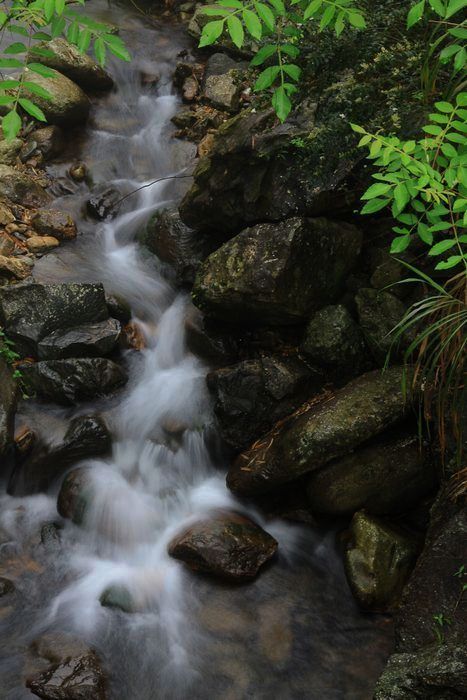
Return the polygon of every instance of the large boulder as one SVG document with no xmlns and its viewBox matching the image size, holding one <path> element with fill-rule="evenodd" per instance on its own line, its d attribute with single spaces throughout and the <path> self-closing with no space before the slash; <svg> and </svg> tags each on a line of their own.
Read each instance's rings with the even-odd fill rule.
<svg viewBox="0 0 467 700">
<path fill-rule="evenodd" d="M 277 421 L 290 413 L 307 399 L 322 389 L 325 379 L 319 372 L 312 370 L 296 357 L 265 356 L 255 360 L 246 360 L 235 365 L 213 371 L 207 377 L 208 388 L 214 397 L 214 410 L 218 423 L 220 434 L 224 441 L 235 450 L 240 451 L 264 433 Z"/>
<path fill-rule="evenodd" d="M 41 361 L 34 364 L 28 364 L 20 365 L 22 376 L 22 381 L 28 394 L 36 396 L 43 400 L 65 405 L 72 405 L 102 396 L 122 386 L 127 380 L 127 374 L 122 367 L 109 359 L 99 358 L 71 358 L 59 360 Z"/>
<path fill-rule="evenodd" d="M 24 94 L 36 104 L 43 112 L 47 120 L 51 124 L 66 126 L 79 125 L 85 122 L 89 113 L 91 104 L 88 98 L 81 88 L 64 75 L 54 70 L 54 77 L 45 77 L 25 68 L 26 80 L 44 89 L 51 95 L 51 99 L 42 97 L 26 90 Z"/>
<path fill-rule="evenodd" d="M 8 485 L 8 493 L 17 496 L 22 496 L 46 490 L 54 480 L 60 476 L 72 465 L 84 459 L 108 453 L 111 446 L 111 437 L 107 426 L 99 416 L 93 415 L 84 415 L 72 420 L 61 443 L 54 446 L 40 444 L 35 446 L 34 450 L 23 459 L 19 459 Z"/>
<path fill-rule="evenodd" d="M 48 51 L 53 51 L 53 56 L 40 56 L 41 63 L 57 71 L 66 76 L 84 90 L 107 90 L 112 88 L 114 83 L 110 75 L 89 56 L 80 52 L 77 48 L 62 37 L 57 37 L 43 45 Z"/>
<path fill-rule="evenodd" d="M 50 196 L 37 181 L 25 172 L 6 165 L 0 165 L 0 196 L 10 200 L 15 203 L 28 207 L 37 207 L 46 206 L 50 201 Z"/>
<path fill-rule="evenodd" d="M 105 356 L 112 352 L 116 345 L 121 333 L 120 321 L 110 318 L 103 321 L 85 324 L 65 330 L 57 330 L 41 339 L 38 344 L 38 355 L 40 359 L 59 359 L 86 356 Z"/>
<path fill-rule="evenodd" d="M 77 325 L 102 321 L 108 319 L 108 311 L 103 287 L 99 284 L 60 284 L 44 285 L 32 283 L 12 287 L 0 288 L 0 322 L 4 327 L 9 337 L 15 342 L 19 353 L 37 355 L 38 342 L 55 331 L 72 328 Z"/>
<path fill-rule="evenodd" d="M 400 513 L 406 511 L 433 491 L 435 483 L 435 477 L 433 465 L 418 436 L 411 434 L 387 438 L 372 445 L 361 448 L 346 456 L 331 462 L 321 469 L 311 474 L 308 483 L 308 493 L 312 512 L 335 516 L 349 515 L 363 508 L 370 513 L 377 514 Z"/>
<path fill-rule="evenodd" d="M 5 457 L 10 449 L 13 442 L 14 418 L 16 408 L 17 396 L 17 383 L 13 377 L 10 368 L 4 359 L 0 355 L 0 460 Z M 0 341 L 0 352 L 3 346 L 3 341 Z"/>
<path fill-rule="evenodd" d="M 335 222 L 320 218 L 312 219 L 293 218 L 276 224 L 261 224 L 241 232 L 209 256 L 201 266 L 194 285 L 193 298 L 196 305 L 208 314 L 229 322 L 244 322 L 281 325 L 301 322 L 314 310 L 338 297 L 347 276 L 354 266 L 360 251 L 361 235 L 358 229 L 347 223 Z"/>
<path fill-rule="evenodd" d="M 345 555 L 345 568 L 350 587 L 354 596 L 361 607 L 366 610 L 386 611 L 393 608 L 398 602 L 404 586 L 415 563 L 417 551 L 417 544 L 411 537 L 387 523 L 360 510 L 353 518 L 350 528 L 350 538 Z"/>
<path fill-rule="evenodd" d="M 404 392 L 402 382 L 404 371 L 402 367 L 393 367 L 384 372 L 378 370 L 364 374 L 336 392 L 331 398 L 318 403 L 287 422 L 258 445 L 254 445 L 239 457 L 229 471 L 227 479 L 228 485 L 233 491 L 245 495 L 267 492 L 304 474 L 320 468 L 333 459 L 343 456 L 396 424 L 406 417 L 410 407 Z"/>
<path fill-rule="evenodd" d="M 250 520 L 235 513 L 226 513 L 194 524 L 172 541 L 169 546 L 169 554 L 187 564 L 192 570 L 233 581 L 240 581 L 254 578 L 264 564 L 274 556 L 278 546 L 275 539 Z"/>
</svg>

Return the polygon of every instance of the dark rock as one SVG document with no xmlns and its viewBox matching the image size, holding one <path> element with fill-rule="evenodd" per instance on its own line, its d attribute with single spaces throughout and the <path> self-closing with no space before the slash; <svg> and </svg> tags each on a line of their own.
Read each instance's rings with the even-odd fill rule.
<svg viewBox="0 0 467 700">
<path fill-rule="evenodd" d="M 0 322 L 4 327 L 8 335 L 17 345 L 19 352 L 25 355 L 37 353 L 37 345 L 40 340 L 54 331 L 66 329 L 78 324 L 92 323 L 108 319 L 108 314 L 103 287 L 99 284 L 62 284 L 44 285 L 32 283 L 10 287 L 0 288 Z"/>
<path fill-rule="evenodd" d="M 208 387 L 214 398 L 214 410 L 219 427 L 221 437 L 229 446 L 238 451 L 242 450 L 266 432 L 274 423 L 290 413 L 307 399 L 320 391 L 324 383 L 324 378 L 319 372 L 312 370 L 296 357 L 265 356 L 255 360 L 246 360 L 237 364 L 211 372 L 207 378 Z"/>
<path fill-rule="evenodd" d="M 1 356 L 0 358 L 0 459 L 5 457 L 13 445 L 14 429 L 14 418 L 16 409 L 18 388 L 9 366 Z M 4 342 L 0 341 L 0 350 Z"/>
<path fill-rule="evenodd" d="M 15 592 L 16 589 L 14 583 L 10 580 L 6 578 L 2 577 L 0 577 L 0 598 L 1 598 Z"/>
<path fill-rule="evenodd" d="M 100 601 L 102 606 L 121 610 L 122 612 L 129 613 L 135 612 L 136 608 L 132 596 L 126 587 L 121 585 L 113 585 L 106 589 L 100 597 Z"/>
<path fill-rule="evenodd" d="M 300 350 L 314 363 L 321 367 L 333 370 L 335 374 L 349 378 L 368 368 L 367 352 L 361 331 L 344 305 L 326 306 L 318 311 L 308 323 Z"/>
<path fill-rule="evenodd" d="M 313 310 L 336 299 L 360 252 L 361 234 L 355 227 L 349 224 L 332 222 L 325 219 L 306 219 L 295 218 L 276 224 L 261 224 L 240 233 L 209 256 L 201 266 L 194 285 L 193 298 L 196 305 L 209 314 L 229 322 L 248 322 L 283 325 L 302 322 Z"/>
<path fill-rule="evenodd" d="M 76 225 L 71 216 L 66 212 L 53 209 L 40 209 L 33 217 L 31 223 L 35 230 L 42 235 L 47 236 L 52 236 L 60 240 L 67 240 L 75 238 L 77 234 Z"/>
<path fill-rule="evenodd" d="M 173 540 L 169 546 L 169 554 L 187 564 L 191 569 L 233 581 L 240 581 L 254 578 L 262 566 L 274 556 L 278 546 L 275 539 L 251 521 L 235 513 L 219 514 L 211 519 L 198 522 Z"/>
<path fill-rule="evenodd" d="M 219 329 L 219 323 L 208 320 L 194 307 L 192 307 L 185 324 L 186 344 L 190 351 L 212 365 L 223 366 L 230 364 L 238 358 L 238 346 L 235 338 L 226 330 Z"/>
<path fill-rule="evenodd" d="M 92 487 L 89 468 L 77 468 L 69 472 L 63 481 L 58 495 L 57 504 L 57 508 L 58 512 L 63 518 L 72 520 L 75 524 L 79 525 L 83 522 L 87 508 L 92 497 Z"/>
<path fill-rule="evenodd" d="M 388 611 L 396 605 L 415 562 L 417 551 L 417 546 L 413 539 L 384 521 L 360 511 L 354 515 L 350 528 L 350 539 L 345 556 L 345 568 L 350 587 L 354 596 L 361 607 L 366 610 Z"/>
<path fill-rule="evenodd" d="M 11 140 L 0 140 L 0 165 L 13 165 L 15 164 L 23 146 L 23 142 L 20 138 L 15 138 Z"/>
<path fill-rule="evenodd" d="M 374 700 L 460 700 L 467 697 L 467 648 L 463 645 L 443 644 L 438 646 L 432 645 L 413 653 L 399 653 L 392 656 L 375 689 Z"/>
<path fill-rule="evenodd" d="M 106 356 L 116 347 L 121 331 L 121 324 L 116 320 L 110 318 L 101 322 L 86 324 L 62 331 L 58 330 L 44 337 L 38 344 L 38 355 L 40 359 L 58 359 L 88 356 Z"/>
<path fill-rule="evenodd" d="M 394 355 L 398 355 L 396 339 L 393 330 L 402 319 L 406 311 L 406 307 L 402 301 L 388 292 L 380 291 L 370 288 L 362 288 L 355 298 L 359 319 L 359 323 L 364 335 L 367 344 L 377 362 L 383 364 L 391 349 Z"/>
<path fill-rule="evenodd" d="M 435 484 L 435 476 L 433 466 L 417 435 L 405 435 L 387 439 L 370 446 L 359 449 L 349 455 L 333 461 L 310 476 L 308 484 L 308 493 L 313 512 L 335 516 L 349 515 L 363 508 L 369 513 L 378 514 L 400 513 L 408 510 L 433 491 Z"/>
<path fill-rule="evenodd" d="M 204 73 L 204 66 L 199 63 L 194 63 L 187 61 L 179 61 L 176 66 L 173 77 L 173 83 L 176 88 L 182 88 L 187 78 L 193 77 L 198 84 L 201 81 Z"/>
<path fill-rule="evenodd" d="M 112 88 L 114 83 L 111 77 L 106 71 L 87 55 L 82 53 L 73 45 L 61 37 L 57 37 L 43 45 L 46 49 L 53 52 L 54 56 L 40 56 L 41 63 L 60 72 L 71 80 L 85 90 L 108 90 Z"/>
<path fill-rule="evenodd" d="M 34 140 L 37 145 L 37 149 L 42 153 L 45 158 L 52 158 L 60 154 L 64 150 L 65 144 L 65 138 L 62 129 L 56 125 L 49 125 L 36 129 L 33 133 Z"/>
<path fill-rule="evenodd" d="M 342 456 L 401 421 L 407 414 L 409 407 L 402 387 L 403 368 L 393 366 L 383 373 L 379 370 L 362 375 L 338 391 L 329 399 L 320 402 L 288 421 L 261 444 L 252 447 L 239 457 L 229 471 L 227 479 L 228 486 L 235 492 L 247 495 L 266 492 L 295 479 L 305 473 L 318 469 L 335 458 Z"/>
<path fill-rule="evenodd" d="M 122 197 L 121 193 L 113 187 L 109 188 L 105 186 L 96 188 L 92 196 L 87 202 L 87 210 L 89 215 L 98 220 L 103 220 L 117 213 L 118 204 Z"/>
<path fill-rule="evenodd" d="M 77 657 L 69 657 L 45 671 L 32 680 L 28 680 L 27 685 L 32 693 L 45 700 L 106 700 L 108 697 L 106 689 L 107 684 L 98 657 L 93 651 Z"/>
<path fill-rule="evenodd" d="M 61 444 L 54 446 L 38 445 L 26 459 L 20 460 L 11 477 L 8 486 L 8 492 L 13 495 L 22 496 L 44 491 L 71 466 L 84 459 L 108 453 L 111 447 L 111 436 L 105 422 L 97 415 L 86 415 L 72 419 Z"/>
<path fill-rule="evenodd" d="M 120 298 L 113 295 L 106 295 L 106 303 L 111 317 L 116 319 L 123 324 L 125 324 L 129 322 L 132 316 L 131 308 L 129 306 L 126 301 Z"/>
<path fill-rule="evenodd" d="M 10 200 L 16 204 L 20 204 L 27 207 L 39 207 L 46 206 L 50 201 L 50 196 L 37 181 L 25 172 L 6 165 L 0 165 L 0 197 L 4 197 Z"/>
<path fill-rule="evenodd" d="M 26 80 L 35 84 L 39 87 L 44 89 L 50 94 L 50 98 L 41 97 L 34 93 L 25 90 L 24 95 L 31 99 L 45 114 L 48 123 L 64 126 L 80 125 L 85 123 L 89 114 L 91 103 L 80 87 L 56 70 L 53 77 L 47 78 L 25 68 Z"/>
<path fill-rule="evenodd" d="M 249 64 L 245 61 L 237 61 L 224 53 L 213 53 L 208 59 L 206 63 L 205 77 L 206 79 L 212 76 L 217 76 L 225 74 L 234 69 L 241 71 L 245 71 L 248 70 Z"/>
<path fill-rule="evenodd" d="M 24 457 L 29 454 L 37 442 L 37 435 L 27 424 L 17 429 L 14 436 L 15 449 L 19 458 Z"/>
</svg>

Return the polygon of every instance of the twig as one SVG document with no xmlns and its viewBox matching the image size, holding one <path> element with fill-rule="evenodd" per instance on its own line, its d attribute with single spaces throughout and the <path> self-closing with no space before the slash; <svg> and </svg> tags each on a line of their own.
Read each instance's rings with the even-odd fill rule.
<svg viewBox="0 0 467 700">
<path fill-rule="evenodd" d="M 116 201 L 109 210 L 113 210 L 116 206 L 120 204 L 129 197 L 142 190 L 160 182 L 169 180 L 178 179 L 192 178 L 194 176 L 190 174 L 191 175 L 175 175 L 159 178 L 151 182 L 145 184 L 131 191 Z"/>
</svg>

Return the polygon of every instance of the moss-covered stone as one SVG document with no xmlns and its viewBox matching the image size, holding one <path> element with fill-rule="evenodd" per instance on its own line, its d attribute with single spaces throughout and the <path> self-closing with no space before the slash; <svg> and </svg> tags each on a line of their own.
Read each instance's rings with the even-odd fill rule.
<svg viewBox="0 0 467 700">
<path fill-rule="evenodd" d="M 377 363 L 384 364 L 388 354 L 391 350 L 396 357 L 399 353 L 400 346 L 406 345 L 410 334 L 405 334 L 402 339 L 402 343 L 398 345 L 394 331 L 395 327 L 400 323 L 406 311 L 406 305 L 391 293 L 370 288 L 361 288 L 355 297 L 360 325 L 367 343 Z"/>
<path fill-rule="evenodd" d="M 90 101 L 81 88 L 65 76 L 55 70 L 53 77 L 47 78 L 27 69 L 25 70 L 27 82 L 32 82 L 50 93 L 51 98 L 47 99 L 25 91 L 26 95 L 43 111 L 49 123 L 68 126 L 85 123 L 90 110 Z"/>
</svg>

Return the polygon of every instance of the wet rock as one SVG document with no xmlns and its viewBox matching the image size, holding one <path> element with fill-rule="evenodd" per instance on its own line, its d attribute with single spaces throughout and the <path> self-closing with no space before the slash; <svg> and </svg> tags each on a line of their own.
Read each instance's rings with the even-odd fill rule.
<svg viewBox="0 0 467 700">
<path fill-rule="evenodd" d="M 68 473 L 63 481 L 58 495 L 57 504 L 57 508 L 58 512 L 63 518 L 72 520 L 75 524 L 80 525 L 84 519 L 86 510 L 92 497 L 92 487 L 88 468 L 77 468 Z"/>
<path fill-rule="evenodd" d="M 43 254 L 48 252 L 54 249 L 60 245 L 60 243 L 58 239 L 52 236 L 32 236 L 27 240 L 26 245 L 29 251 L 34 254 Z"/>
<path fill-rule="evenodd" d="M 56 125 L 50 125 L 36 129 L 33 133 L 33 138 L 36 144 L 37 149 L 47 158 L 52 158 L 58 155 L 63 151 L 65 144 L 65 138 L 62 129 Z"/>
<path fill-rule="evenodd" d="M 88 171 L 86 165 L 83 163 L 75 163 L 70 167 L 69 172 L 70 177 L 75 181 L 79 183 L 85 181 L 88 175 Z"/>
<path fill-rule="evenodd" d="M 141 238 L 142 243 L 163 262 L 168 264 L 174 269 L 178 283 L 183 284 L 192 284 L 198 267 L 212 249 L 212 245 L 197 232 L 192 231 L 181 221 L 177 209 L 164 209 L 158 211 L 151 217 Z"/>
<path fill-rule="evenodd" d="M 182 88 L 182 95 L 183 101 L 189 103 L 194 101 L 198 97 L 199 91 L 199 84 L 194 76 L 190 76 L 185 79 Z"/>
<path fill-rule="evenodd" d="M 413 539 L 385 522 L 360 510 L 353 518 L 350 528 L 350 539 L 345 556 L 345 568 L 350 587 L 354 596 L 361 607 L 366 610 L 386 611 L 394 607 L 398 601 L 415 562 L 417 551 L 417 546 Z"/>
<path fill-rule="evenodd" d="M 57 330 L 67 329 L 76 325 L 101 321 L 109 318 L 103 286 L 99 284 L 80 284 L 76 283 L 44 285 L 32 283 L 0 289 L 0 322 L 4 327 L 9 337 L 16 343 L 18 352 L 24 355 L 36 355 L 38 341 Z"/>
<path fill-rule="evenodd" d="M 195 105 L 190 108 L 177 113 L 171 120 L 179 130 L 175 135 L 180 138 L 186 138 L 191 141 L 198 142 L 206 135 L 209 130 L 215 130 L 224 122 L 226 117 L 225 113 L 206 105 Z"/>
<path fill-rule="evenodd" d="M 71 358 L 59 360 L 41 361 L 34 364 L 28 364 L 20 365 L 23 383 L 29 395 L 34 395 L 45 401 L 49 401 L 64 405 L 72 405 L 83 401 L 87 401 L 106 394 L 120 388 L 127 380 L 126 372 L 121 366 L 110 360 L 102 358 Z"/>
<path fill-rule="evenodd" d="M 405 304 L 391 293 L 368 288 L 362 288 L 355 298 L 359 319 L 359 323 L 364 335 L 367 344 L 377 362 L 383 365 L 391 348 L 397 356 L 397 348 L 393 331 L 396 326 L 402 319 L 406 311 Z"/>
<path fill-rule="evenodd" d="M 135 604 L 130 593 L 126 587 L 121 585 L 113 585 L 105 590 L 101 596 L 100 601 L 102 606 L 121 610 L 122 612 L 129 613 L 135 612 L 136 609 Z"/>
<path fill-rule="evenodd" d="M 20 458 L 25 456 L 30 453 L 37 441 L 37 436 L 35 432 L 27 425 L 23 425 L 15 431 L 14 437 L 15 449 L 17 454 Z"/>
<path fill-rule="evenodd" d="M 194 78 L 198 85 L 202 79 L 205 70 L 203 65 L 199 63 L 194 63 L 187 61 L 179 61 L 176 66 L 173 77 L 173 83 L 176 88 L 182 88 L 187 78 Z"/>
<path fill-rule="evenodd" d="M 0 140 L 0 165 L 13 165 L 15 164 L 21 150 L 23 143 L 21 139 L 15 138 L 10 141 L 4 140 Z"/>
<path fill-rule="evenodd" d="M 333 222 L 322 218 L 316 219 L 293 218 L 276 224 L 261 224 L 241 232 L 209 256 L 202 265 L 198 273 L 193 290 L 194 303 L 205 312 L 228 322 L 249 322 L 282 325 L 301 322 L 315 309 L 336 299 L 347 276 L 354 266 L 360 251 L 361 233 L 351 224 Z"/>
<path fill-rule="evenodd" d="M 15 203 L 28 207 L 38 207 L 45 206 L 50 201 L 50 197 L 44 189 L 29 175 L 25 172 L 5 165 L 0 165 L 0 196 L 8 199 Z"/>
<path fill-rule="evenodd" d="M 368 366 L 367 353 L 362 333 L 358 326 L 346 308 L 342 305 L 335 305 L 326 307 L 318 311 L 308 323 L 303 341 L 300 349 L 311 361 L 319 366 L 333 370 L 339 375 L 348 377 L 357 375 Z"/>
<path fill-rule="evenodd" d="M 223 333 L 217 322 L 213 322 L 206 318 L 193 306 L 185 324 L 186 343 L 190 351 L 208 362 L 212 365 L 224 366 L 233 362 L 238 358 L 238 345 L 235 337 L 230 334 L 225 328 Z"/>
<path fill-rule="evenodd" d="M 0 255 L 0 278 L 9 279 L 23 280 L 30 276 L 32 272 L 31 266 L 24 260 L 11 257 L 12 256 L 6 256 Z"/>
<path fill-rule="evenodd" d="M 51 99 L 47 99 L 25 91 L 25 96 L 33 100 L 38 107 L 43 111 L 49 123 L 65 126 L 84 124 L 90 111 L 90 101 L 80 87 L 59 72 L 54 71 L 54 77 L 46 78 L 26 68 L 26 79 L 49 92 Z"/>
<path fill-rule="evenodd" d="M 17 496 L 22 496 L 44 491 L 72 465 L 84 459 L 106 454 L 111 450 L 111 436 L 103 419 L 96 415 L 92 414 L 78 417 L 72 420 L 61 443 L 55 446 L 50 446 L 39 444 L 29 456 L 19 461 L 10 479 L 8 486 L 8 493 Z"/>
<path fill-rule="evenodd" d="M 240 581 L 254 578 L 264 564 L 274 556 L 278 546 L 275 539 L 251 521 L 235 513 L 229 513 L 196 523 L 169 544 L 169 555 L 181 560 L 192 569 L 218 577 L 233 581 Z"/>
<path fill-rule="evenodd" d="M 94 652 L 90 652 L 76 657 L 69 657 L 45 671 L 32 680 L 28 680 L 27 685 L 32 693 L 45 700 L 106 700 L 108 697 L 106 689 L 106 680 L 98 658 Z"/>
<path fill-rule="evenodd" d="M 59 37 L 47 42 L 43 47 L 53 52 L 55 56 L 40 56 L 41 63 L 54 69 L 67 77 L 82 88 L 84 90 L 110 90 L 113 86 L 113 80 L 109 74 L 91 58 L 87 55 L 80 52 L 75 46 L 71 44 L 63 38 Z"/>
<path fill-rule="evenodd" d="M 0 598 L 1 598 L 15 592 L 16 589 L 14 584 L 10 579 L 2 577 L 0 577 Z"/>
<path fill-rule="evenodd" d="M 35 230 L 40 234 L 46 236 L 52 236 L 60 240 L 67 240 L 75 238 L 77 234 L 76 225 L 71 216 L 66 212 L 53 209 L 40 209 L 33 217 L 31 222 Z"/>
<path fill-rule="evenodd" d="M 333 461 L 310 476 L 308 483 L 308 493 L 312 512 L 336 516 L 349 515 L 363 508 L 368 512 L 374 514 L 400 513 L 408 510 L 433 491 L 435 484 L 435 476 L 433 466 L 424 446 L 420 445 L 420 441 L 418 435 L 405 435 L 384 440 L 373 445 L 359 449 L 349 455 Z"/>
<path fill-rule="evenodd" d="M 139 323 L 131 321 L 124 326 L 123 325 L 121 339 L 123 347 L 130 349 L 139 351 L 147 347 L 146 339 Z"/>
<path fill-rule="evenodd" d="M 106 302 L 110 316 L 118 320 L 123 324 L 129 323 L 132 314 L 131 309 L 127 302 L 123 299 L 119 297 L 112 295 L 106 295 Z"/>
<path fill-rule="evenodd" d="M 387 666 L 375 689 L 374 700 L 458 700 L 467 697 L 467 648 L 463 645 L 443 644 L 438 646 L 432 645 L 413 653 L 403 653 L 395 654 L 391 657 Z"/>
<path fill-rule="evenodd" d="M 98 220 L 103 220 L 111 216 L 116 214 L 118 203 L 122 196 L 120 192 L 114 188 L 101 187 L 96 189 L 92 197 L 86 203 L 88 214 Z"/>
<path fill-rule="evenodd" d="M 103 321 L 85 324 L 66 330 L 57 330 L 41 339 L 38 344 L 38 355 L 40 359 L 58 359 L 94 356 L 100 357 L 108 355 L 115 348 L 121 333 L 121 325 L 117 320 L 109 318 Z"/>
<path fill-rule="evenodd" d="M 224 441 L 235 450 L 240 451 L 262 435 L 277 421 L 290 413 L 307 399 L 321 390 L 325 380 L 320 373 L 312 370 L 296 357 L 265 356 L 255 360 L 246 360 L 237 364 L 211 372 L 207 378 L 208 387 L 214 398 L 214 410 L 218 423 L 220 434 Z"/>
<path fill-rule="evenodd" d="M 403 368 L 393 367 L 383 373 L 379 370 L 367 373 L 349 383 L 332 397 L 309 408 L 283 425 L 260 445 L 253 446 L 237 459 L 227 475 L 228 486 L 235 492 L 247 495 L 267 492 L 304 474 L 320 468 L 335 458 L 343 456 L 360 445 L 395 425 L 405 417 L 410 409 L 402 387 Z"/>
<path fill-rule="evenodd" d="M 241 89 L 239 82 L 239 77 L 237 71 L 233 70 L 221 75 L 210 75 L 205 79 L 204 97 L 213 107 L 233 112 L 239 110 L 239 101 Z"/>
<path fill-rule="evenodd" d="M 44 524 L 41 528 L 41 542 L 44 547 L 51 549 L 60 546 L 61 542 L 60 528 L 58 524 L 54 522 L 50 522 Z"/>
</svg>

